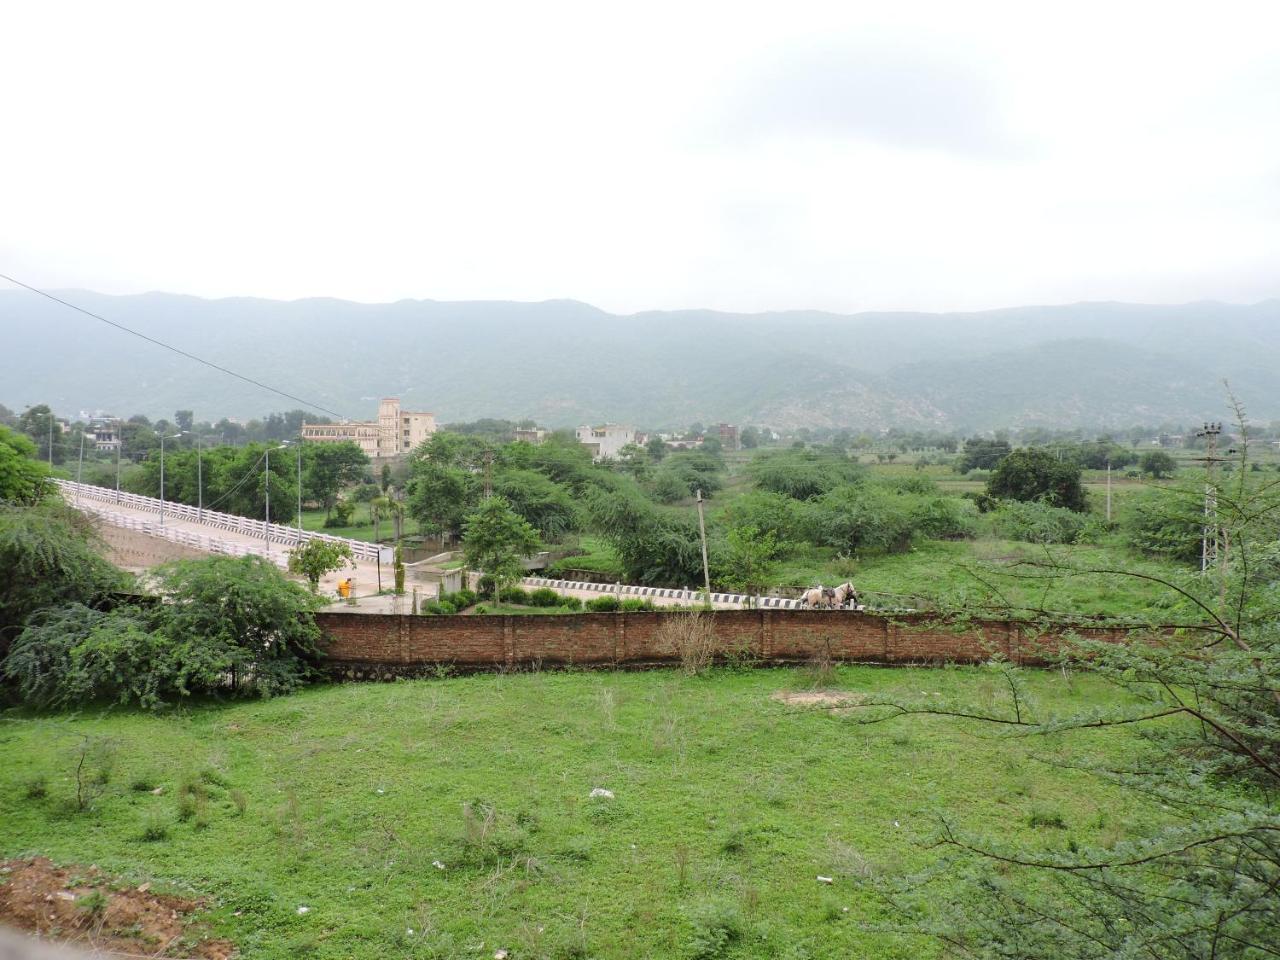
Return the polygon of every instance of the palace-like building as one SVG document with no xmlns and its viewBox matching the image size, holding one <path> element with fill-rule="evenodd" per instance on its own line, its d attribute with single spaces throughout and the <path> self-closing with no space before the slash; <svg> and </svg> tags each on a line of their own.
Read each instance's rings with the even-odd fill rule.
<svg viewBox="0 0 1280 960">
<path fill-rule="evenodd" d="M 371 459 L 387 459 L 405 454 L 430 437 L 438 429 L 433 413 L 402 411 L 399 398 L 385 398 L 380 401 L 377 421 L 371 422 L 355 422 L 312 424 L 303 424 L 302 439 L 311 442 L 355 442 Z"/>
</svg>

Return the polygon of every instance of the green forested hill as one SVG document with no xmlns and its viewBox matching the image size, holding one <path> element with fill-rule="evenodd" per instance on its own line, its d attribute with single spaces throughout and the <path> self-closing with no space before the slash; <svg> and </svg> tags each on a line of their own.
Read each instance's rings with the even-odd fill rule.
<svg viewBox="0 0 1280 960">
<path fill-rule="evenodd" d="M 398 394 L 409 408 L 433 410 L 444 421 L 480 417 L 533 418 L 553 426 L 607 418 L 654 427 L 724 419 L 787 428 L 802 426 L 985 428 L 1023 424 L 1090 427 L 1193 420 L 1221 413 L 1225 377 L 1257 418 L 1280 417 L 1280 397 L 1270 373 L 1280 360 L 1280 300 L 1246 306 L 1210 303 L 1163 306 L 1092 303 L 959 314 L 880 313 L 845 316 L 814 312 L 737 315 L 702 310 L 614 315 L 575 301 L 360 304 L 323 298 L 287 302 L 242 298 L 212 300 L 158 293 L 117 297 L 73 290 L 62 295 L 77 304 L 352 417 L 369 417 L 376 397 Z M 165 415 L 190 407 L 202 418 L 255 415 L 293 405 L 24 291 L 0 291 L 0 402 L 13 408 L 48 401 L 62 414 L 97 409 Z"/>
</svg>

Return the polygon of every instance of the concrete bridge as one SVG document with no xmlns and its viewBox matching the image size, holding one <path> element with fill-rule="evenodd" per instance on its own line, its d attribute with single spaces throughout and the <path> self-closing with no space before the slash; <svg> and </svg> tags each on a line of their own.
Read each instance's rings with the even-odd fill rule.
<svg viewBox="0 0 1280 960">
<path fill-rule="evenodd" d="M 346 544 L 351 550 L 356 565 L 321 578 L 321 590 L 334 592 L 340 579 L 354 576 L 359 593 L 376 594 L 380 572 L 384 586 L 392 586 L 393 551 L 390 547 L 256 520 L 168 501 L 163 503 L 158 499 L 96 486 L 55 479 L 66 502 L 104 524 L 110 541 L 110 528 L 141 534 L 174 545 L 172 556 L 188 555 L 192 552 L 232 556 L 256 555 L 264 557 L 283 569 L 287 567 L 288 553 L 301 542 L 318 539 Z M 135 568 L 149 564 L 124 564 Z"/>
</svg>

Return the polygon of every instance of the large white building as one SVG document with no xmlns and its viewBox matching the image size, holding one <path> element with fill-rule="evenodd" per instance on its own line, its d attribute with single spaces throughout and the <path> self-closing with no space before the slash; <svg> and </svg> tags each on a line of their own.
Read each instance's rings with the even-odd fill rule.
<svg viewBox="0 0 1280 960">
<path fill-rule="evenodd" d="M 372 422 L 357 422 L 306 424 L 302 427 L 302 439 L 311 442 L 354 442 L 372 459 L 387 459 L 405 454 L 430 437 L 438 429 L 433 413 L 403 411 L 398 398 L 385 398 L 380 402 L 377 420 Z"/>
<path fill-rule="evenodd" d="M 597 426 L 586 425 L 578 427 L 575 432 L 577 438 L 591 453 L 593 460 L 616 459 L 623 447 L 635 442 L 636 436 L 634 428 L 615 424 L 605 424 Z"/>
</svg>

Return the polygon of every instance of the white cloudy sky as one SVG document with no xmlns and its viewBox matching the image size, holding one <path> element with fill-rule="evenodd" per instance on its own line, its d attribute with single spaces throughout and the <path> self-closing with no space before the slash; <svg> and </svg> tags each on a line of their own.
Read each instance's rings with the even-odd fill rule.
<svg viewBox="0 0 1280 960">
<path fill-rule="evenodd" d="M 44 286 L 282 297 L 328 295 L 364 300 L 574 297 L 617 311 L 690 306 L 730 309 L 962 309 L 1086 299 L 1251 301 L 1280 295 L 1280 5 L 1270 3 L 807 2 L 551 3 L 63 3 L 7 3 L 0 35 L 0 270 Z"/>
</svg>

